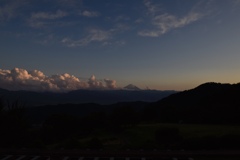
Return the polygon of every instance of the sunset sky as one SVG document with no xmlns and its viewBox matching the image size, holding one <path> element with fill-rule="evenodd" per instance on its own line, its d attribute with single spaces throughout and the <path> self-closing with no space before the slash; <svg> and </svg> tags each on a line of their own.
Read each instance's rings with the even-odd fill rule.
<svg viewBox="0 0 240 160">
<path fill-rule="evenodd" d="M 68 79 L 68 83 L 60 83 L 66 87 L 77 82 L 76 86 L 70 86 L 69 90 L 76 88 L 106 85 L 107 88 L 123 87 L 129 84 L 133 84 L 143 89 L 147 87 L 151 89 L 166 90 L 184 90 L 193 88 L 202 83 L 209 82 L 234 83 L 240 83 L 240 0 L 0 0 L 0 88 L 7 86 L 18 89 L 20 84 L 34 88 L 33 84 L 51 86 L 50 82 L 56 84 L 61 80 Z"/>
</svg>

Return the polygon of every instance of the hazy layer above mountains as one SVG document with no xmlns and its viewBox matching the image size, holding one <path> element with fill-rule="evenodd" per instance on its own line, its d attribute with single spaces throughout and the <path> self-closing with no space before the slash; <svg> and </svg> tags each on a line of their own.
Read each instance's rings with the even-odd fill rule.
<svg viewBox="0 0 240 160">
<path fill-rule="evenodd" d="M 26 104 L 27 106 L 50 105 L 55 104 L 76 103 L 74 104 L 81 103 L 90 103 L 107 104 L 111 104 L 119 102 L 142 101 L 150 102 L 154 102 L 159 100 L 170 95 L 171 94 L 176 93 L 176 91 L 170 91 L 148 90 L 136 90 L 132 89 L 118 90 L 78 90 L 72 91 L 65 93 L 43 92 L 23 91 L 9 91 L 4 89 L 0 89 L 0 96 L 3 96 L 11 100 L 19 100 Z"/>
</svg>

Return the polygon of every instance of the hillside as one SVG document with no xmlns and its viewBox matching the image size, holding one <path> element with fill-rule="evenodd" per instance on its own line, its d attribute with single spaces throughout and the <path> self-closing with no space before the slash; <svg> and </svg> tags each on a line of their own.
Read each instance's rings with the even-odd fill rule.
<svg viewBox="0 0 240 160">
<path fill-rule="evenodd" d="M 156 113 L 155 118 L 161 121 L 174 122 L 199 123 L 240 123 L 240 116 L 239 118 L 240 110 L 240 84 L 231 84 L 209 83 L 205 83 L 193 89 L 173 94 L 161 100 L 150 105 L 147 109 L 149 113 Z"/>
</svg>

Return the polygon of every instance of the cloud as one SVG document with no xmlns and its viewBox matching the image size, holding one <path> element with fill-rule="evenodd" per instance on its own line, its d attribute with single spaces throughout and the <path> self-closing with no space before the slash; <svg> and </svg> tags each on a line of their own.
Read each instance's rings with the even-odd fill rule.
<svg viewBox="0 0 240 160">
<path fill-rule="evenodd" d="M 100 89 L 104 88 L 104 86 L 102 82 L 101 81 L 97 81 L 94 75 L 93 75 L 89 78 L 88 83 L 89 87 L 95 89 Z"/>
<path fill-rule="evenodd" d="M 160 6 L 158 5 L 153 5 L 151 1 L 149 0 L 144 0 L 144 5 L 145 5 L 147 9 L 149 14 L 155 15 L 156 13 L 160 11 Z"/>
<path fill-rule="evenodd" d="M 64 17 L 68 15 L 67 12 L 65 12 L 61 10 L 57 10 L 56 13 L 44 12 L 32 13 L 31 18 L 32 19 L 56 19 Z"/>
<path fill-rule="evenodd" d="M 89 43 L 96 42 L 103 42 L 107 40 L 111 39 L 112 33 L 111 31 L 107 31 L 98 29 L 90 29 L 87 36 L 83 38 L 78 40 L 74 40 L 70 38 L 66 38 L 62 39 L 62 41 L 61 42 L 67 46 L 70 47 L 85 46 L 89 44 Z"/>
<path fill-rule="evenodd" d="M 97 29 L 88 29 L 87 34 L 86 36 L 80 39 L 74 39 L 67 37 L 63 38 L 61 41 L 62 44 L 68 47 L 73 47 L 86 46 L 94 42 L 101 42 L 102 45 L 108 45 L 112 44 L 117 45 L 124 45 L 126 42 L 123 40 L 114 41 L 113 38 L 114 35 L 117 34 L 124 32 L 131 29 L 130 26 L 124 24 L 118 23 L 112 28 L 107 30 Z"/>
<path fill-rule="evenodd" d="M 110 42 L 112 41 L 107 41 L 102 44 L 102 46 L 108 46 L 112 45 L 119 46 L 124 46 L 126 43 L 126 41 L 122 40 L 118 40 L 120 41 L 116 41 Z"/>
<path fill-rule="evenodd" d="M 8 2 L 1 6 L 0 4 L 0 20 L 2 21 L 9 20 L 13 18 L 18 16 L 19 15 L 18 13 L 20 8 L 23 6 L 28 4 L 28 2 L 24 0 L 20 1 L 6 1 Z"/>
<path fill-rule="evenodd" d="M 141 18 L 136 19 L 134 22 L 137 23 L 143 23 L 145 21 Z"/>
<path fill-rule="evenodd" d="M 114 18 L 115 23 L 116 22 L 123 21 L 129 21 L 130 19 L 130 17 L 125 15 L 120 15 Z"/>
<path fill-rule="evenodd" d="M 181 17 L 176 16 L 168 13 L 160 13 L 161 10 L 160 10 L 158 6 L 152 4 L 151 1 L 147 0 L 145 0 L 145 6 L 146 6 L 149 13 L 150 13 L 151 19 L 151 23 L 155 29 L 143 30 L 137 33 L 141 36 L 152 37 L 158 37 L 166 33 L 171 30 L 178 28 L 183 27 L 192 23 L 200 19 L 205 15 L 201 13 L 193 10 L 192 10 L 187 14 Z"/>
<path fill-rule="evenodd" d="M 0 18 L 1 20 L 10 19 L 12 16 L 13 18 L 14 12 L 14 8 L 16 7 L 12 6 L 6 6 L 8 5 L 1 7 L 0 8 Z"/>
<path fill-rule="evenodd" d="M 234 5 L 239 5 L 240 4 L 240 0 L 234 0 L 232 1 Z"/>
<path fill-rule="evenodd" d="M 55 11 L 57 12 L 42 12 L 32 13 L 31 16 L 28 21 L 29 25 L 34 28 L 41 28 L 52 23 L 51 21 L 52 21 L 63 18 L 64 17 L 68 16 L 68 13 L 64 11 L 60 10 Z"/>
<path fill-rule="evenodd" d="M 36 70 L 30 71 L 26 71 L 28 70 L 17 68 L 15 68 L 11 70 L 4 70 L 0 69 L 0 88 L 2 88 L 10 90 L 20 90 L 41 91 L 61 92 L 65 92 L 73 90 L 84 89 L 113 89 L 117 88 L 116 85 L 116 81 L 107 79 L 103 82 L 99 80 L 98 81 L 94 75 L 90 77 L 88 81 L 83 81 L 76 77 L 67 73 L 58 75 L 46 76 L 43 72 Z"/>
<path fill-rule="evenodd" d="M 86 11 L 81 12 L 80 15 L 87 17 L 98 17 L 100 14 L 98 12 L 85 10 Z"/>
<path fill-rule="evenodd" d="M 116 83 L 116 81 L 115 80 L 105 79 L 104 80 L 105 84 L 106 83 L 107 88 L 109 88 L 113 89 L 117 88 Z"/>
</svg>

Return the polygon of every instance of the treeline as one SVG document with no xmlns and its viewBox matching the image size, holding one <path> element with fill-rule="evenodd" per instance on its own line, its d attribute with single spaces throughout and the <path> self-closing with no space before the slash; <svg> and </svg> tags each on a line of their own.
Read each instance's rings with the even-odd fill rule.
<svg viewBox="0 0 240 160">
<path fill-rule="evenodd" d="M 147 118 L 153 120 L 160 122 L 180 123 L 217 124 L 229 124 L 240 125 L 240 84 L 236 84 L 230 85 L 231 84 L 209 83 L 205 83 L 193 89 L 173 94 L 157 102 L 151 104 L 146 108 L 145 113 Z"/>
<path fill-rule="evenodd" d="M 88 148 L 97 149 L 103 147 L 99 139 L 94 136 L 85 143 L 81 145 L 78 142 L 79 139 L 83 139 L 98 132 L 107 133 L 120 134 L 126 129 L 133 127 L 139 123 L 141 118 L 141 113 L 137 111 L 131 107 L 121 105 L 117 107 L 110 111 L 103 110 L 94 112 L 83 116 L 79 116 L 75 115 L 62 113 L 54 114 L 50 115 L 44 120 L 42 124 L 35 124 L 30 122 L 32 122 L 26 114 L 26 109 L 23 104 L 19 103 L 19 101 L 9 102 L 1 98 L 0 113 L 0 126 L 1 130 L 0 135 L 0 148 L 45 148 L 48 146 L 54 145 L 54 148 Z"/>
</svg>

